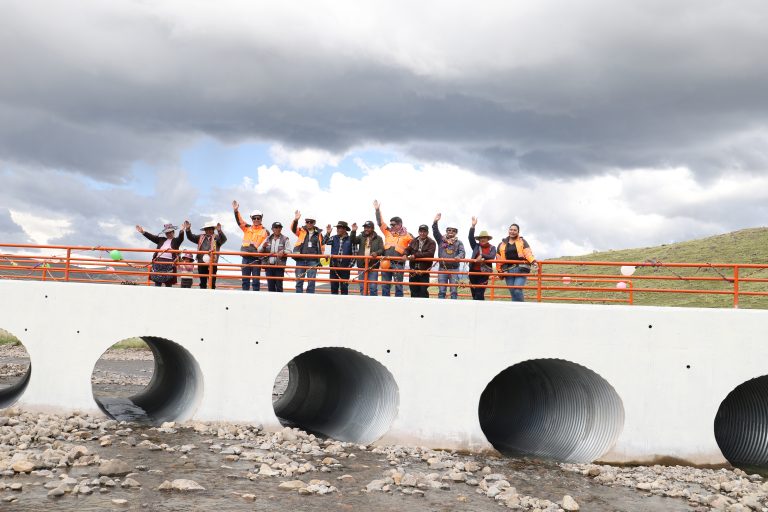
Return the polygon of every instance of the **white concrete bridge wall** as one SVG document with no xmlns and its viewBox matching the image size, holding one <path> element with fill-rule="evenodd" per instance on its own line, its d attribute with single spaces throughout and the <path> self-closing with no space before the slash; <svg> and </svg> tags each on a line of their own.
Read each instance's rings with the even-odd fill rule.
<svg viewBox="0 0 768 512">
<path fill-rule="evenodd" d="M 87 284 L 0 281 L 0 327 L 19 337 L 31 357 L 32 375 L 17 404 L 27 408 L 96 409 L 90 381 L 94 364 L 109 346 L 128 337 L 151 336 L 170 340 L 187 349 L 199 366 L 202 381 L 182 419 L 227 420 L 260 423 L 267 428 L 280 428 L 271 400 L 274 379 L 283 366 L 299 354 L 320 347 L 349 348 L 378 361 L 392 374 L 399 395 L 395 418 L 380 441 L 472 450 L 491 449 L 478 420 L 479 398 L 490 381 L 505 369 L 527 360 L 562 359 L 590 369 L 608 382 L 617 394 L 624 411 L 606 454 L 594 456 L 606 461 L 651 461 L 658 457 L 674 457 L 695 463 L 724 463 L 712 426 L 721 401 L 739 384 L 768 373 L 768 311 L 456 301 L 284 294 Z M 578 390 L 584 382 L 570 379 L 562 389 Z M 587 423 L 597 416 L 587 410 Z M 600 399 L 586 408 L 600 408 Z"/>
</svg>

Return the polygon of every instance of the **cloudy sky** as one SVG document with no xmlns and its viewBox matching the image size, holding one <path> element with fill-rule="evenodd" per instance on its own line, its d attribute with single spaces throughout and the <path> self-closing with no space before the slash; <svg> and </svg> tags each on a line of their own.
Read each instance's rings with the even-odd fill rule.
<svg viewBox="0 0 768 512">
<path fill-rule="evenodd" d="M 412 232 L 441 211 L 444 225 L 456 224 L 465 236 L 472 215 L 480 217 L 479 227 L 501 237 L 511 222 L 517 222 L 539 258 L 666 243 L 767 224 L 768 209 L 768 5 L 763 1 L 667 0 L 554 2 L 549 0 L 468 2 L 356 1 L 271 2 L 174 0 L 97 1 L 5 0 L 0 21 L 0 240 L 11 243 L 146 246 L 132 226 L 158 231 L 164 222 L 220 220 L 238 248 L 230 202 L 238 198 L 244 210 L 263 209 L 267 221 L 290 221 L 296 208 L 317 218 L 321 224 L 373 219 L 372 200 L 379 199 L 385 216 L 401 215 Z"/>
</svg>

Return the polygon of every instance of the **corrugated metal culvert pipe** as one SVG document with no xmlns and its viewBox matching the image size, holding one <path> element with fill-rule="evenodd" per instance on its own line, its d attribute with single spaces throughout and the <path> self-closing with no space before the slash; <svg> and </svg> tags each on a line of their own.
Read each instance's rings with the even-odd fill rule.
<svg viewBox="0 0 768 512">
<path fill-rule="evenodd" d="M 150 348 L 154 357 L 154 370 L 149 384 L 138 393 L 128 398 L 94 393 L 94 399 L 101 410 L 108 416 L 116 420 L 136 421 L 156 425 L 168 421 L 182 421 L 191 417 L 199 404 L 203 393 L 203 375 L 197 362 L 189 351 L 180 345 L 164 338 L 146 336 L 141 338 Z"/>
<path fill-rule="evenodd" d="M 622 401 L 612 386 L 596 373 L 583 366 L 561 359 L 539 359 L 525 361 L 505 369 L 488 384 L 481 396 L 479 407 L 479 416 L 481 427 L 489 442 L 504 455 L 525 456 L 569 462 L 589 462 L 598 458 L 610 449 L 622 431 L 624 420 L 624 411 Z"/>
<path fill-rule="evenodd" d="M 5 367 L 6 372 L 0 371 L 0 409 L 8 407 L 15 403 L 21 396 L 24 392 L 30 379 L 32 367 L 28 354 L 22 343 L 20 346 L 25 356 L 20 356 L 18 360 L 13 360 Z M 0 328 L 0 339 L 9 340 L 19 340 L 14 335 Z M 26 364 L 26 371 L 22 369 Z M 17 370 L 20 366 L 21 370 Z M 24 373 L 19 375 L 21 371 Z"/>
<path fill-rule="evenodd" d="M 351 349 L 335 347 L 312 349 L 299 355 L 288 363 L 289 379 L 285 392 L 274 404 L 274 410 L 283 425 L 300 428 L 307 431 L 324 435 L 337 440 L 367 444 L 376 440 L 386 433 L 397 414 L 399 403 L 398 387 L 391 373 L 378 361 Z"/>
<path fill-rule="evenodd" d="M 768 468 L 768 376 L 762 376 L 745 382 L 733 389 L 722 402 L 715 417 L 714 430 L 716 440 L 724 457 L 735 466 Z"/>
</svg>

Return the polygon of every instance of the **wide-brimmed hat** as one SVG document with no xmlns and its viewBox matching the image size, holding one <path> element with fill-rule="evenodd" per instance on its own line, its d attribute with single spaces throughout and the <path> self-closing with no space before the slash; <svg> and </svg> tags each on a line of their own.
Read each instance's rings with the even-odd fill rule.
<svg viewBox="0 0 768 512">
<path fill-rule="evenodd" d="M 182 259 L 187 259 L 194 260 L 194 257 L 192 253 L 190 252 L 184 252 L 181 256 Z"/>
<path fill-rule="evenodd" d="M 346 221 L 338 221 L 338 222 L 334 227 L 338 228 L 342 228 L 348 231 L 350 231 L 350 227 Z"/>
<path fill-rule="evenodd" d="M 478 240 L 481 238 L 488 238 L 490 241 L 493 237 L 486 231 L 484 230 L 474 237 L 477 241 Z"/>
<path fill-rule="evenodd" d="M 164 233 L 170 232 L 174 231 L 178 229 L 177 227 L 170 223 L 166 223 L 168 224 L 164 224 L 162 231 Z"/>
<path fill-rule="evenodd" d="M 204 224 L 200 230 L 203 231 L 206 229 L 215 229 L 217 225 L 215 222 L 211 221 Z"/>
</svg>

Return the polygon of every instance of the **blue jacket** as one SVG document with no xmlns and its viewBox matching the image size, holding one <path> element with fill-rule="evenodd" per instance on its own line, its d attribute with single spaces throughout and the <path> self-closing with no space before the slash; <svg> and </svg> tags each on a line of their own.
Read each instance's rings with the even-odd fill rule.
<svg viewBox="0 0 768 512">
<path fill-rule="evenodd" d="M 324 238 L 324 243 L 331 246 L 331 255 L 342 255 L 349 256 L 353 255 L 352 239 L 348 234 L 343 237 L 336 235 Z M 354 259 L 350 258 L 331 258 L 330 265 L 333 267 L 350 267 L 354 265 Z"/>
</svg>

